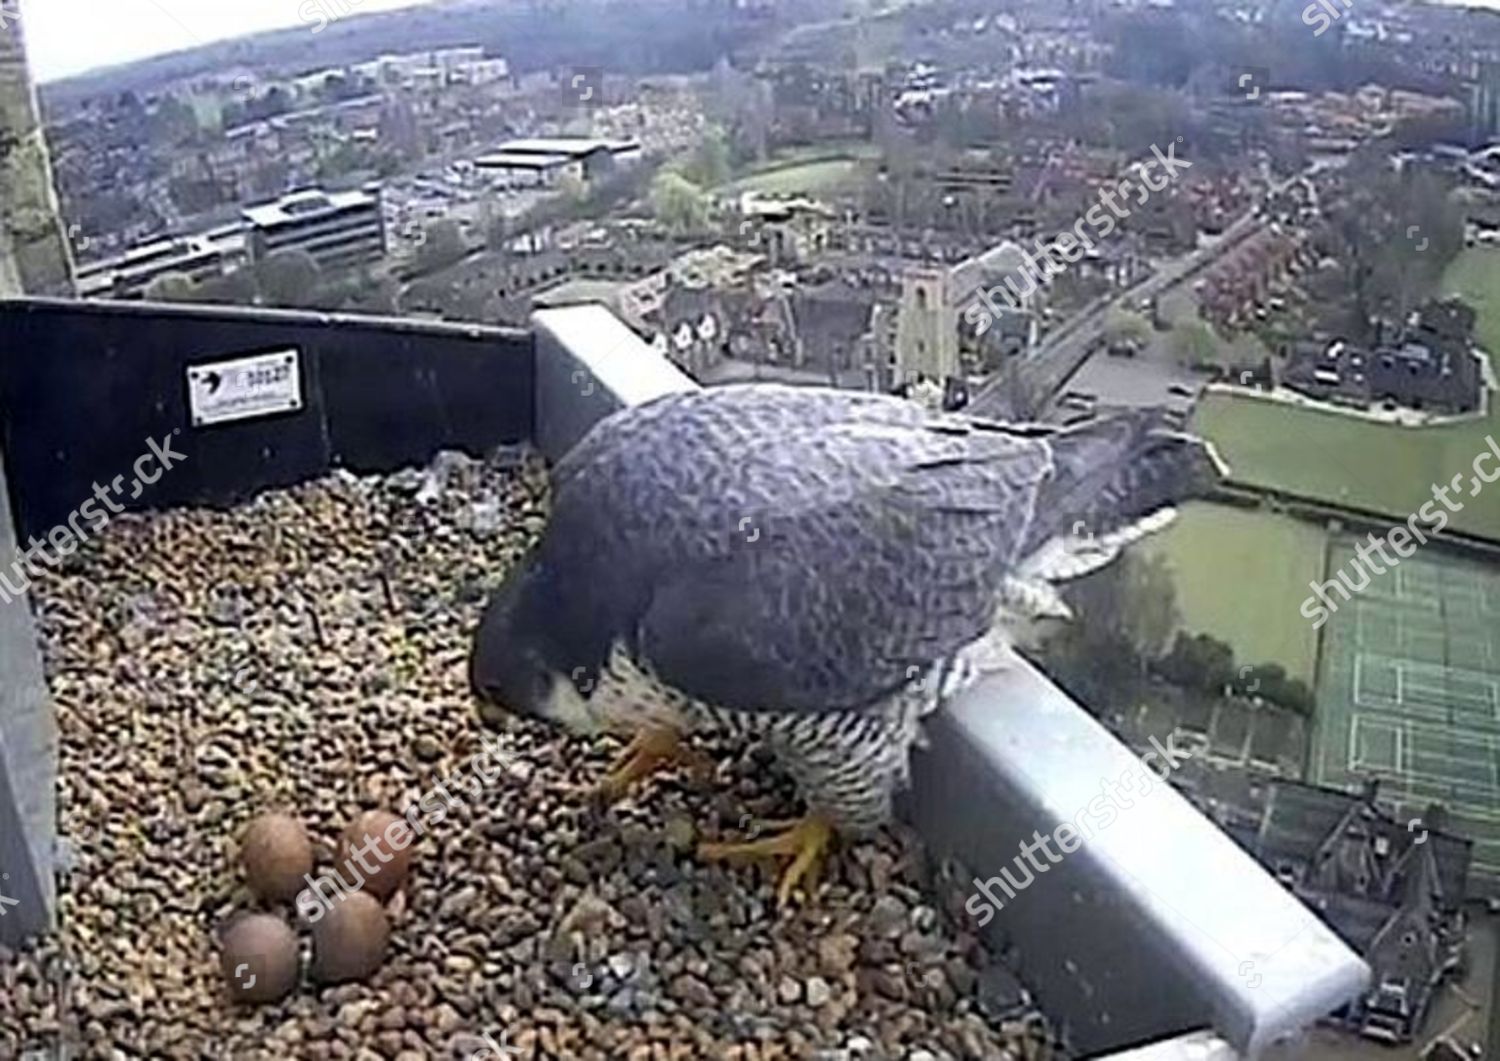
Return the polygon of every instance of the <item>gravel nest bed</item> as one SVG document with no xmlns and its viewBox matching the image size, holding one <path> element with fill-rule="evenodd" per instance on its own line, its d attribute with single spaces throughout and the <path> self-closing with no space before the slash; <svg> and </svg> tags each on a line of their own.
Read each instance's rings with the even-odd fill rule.
<svg viewBox="0 0 1500 1061">
<path fill-rule="evenodd" d="M 522 1058 L 1042 1058 L 1054 1055 L 1039 1017 L 1001 1022 L 986 999 L 993 967 L 980 942 L 948 911 L 933 909 L 920 846 L 896 832 L 836 850 L 814 902 L 779 913 L 765 873 L 697 863 L 696 839 L 739 832 L 748 815 L 785 818 L 796 806 L 755 749 L 708 746 L 721 769 L 715 779 L 668 773 L 616 807 L 601 811 L 585 795 L 619 747 L 512 719 L 496 734 L 479 723 L 465 680 L 466 643 L 487 593 L 545 525 L 547 469 L 532 455 L 508 451 L 483 464 L 444 454 L 430 469 L 371 479 L 344 474 L 264 496 L 231 511 L 192 510 L 124 517 L 40 582 L 35 592 L 60 735 L 61 933 L 13 955 L 0 949 L 0 1059 L 35 1050 L 75 1057 L 389 1059 L 470 1056 L 486 1034 Z M 215 930 L 236 913 L 258 909 L 234 863 L 237 837 L 255 814 L 283 809 L 303 821 L 316 842 L 318 872 L 330 871 L 338 832 L 361 811 L 384 806 L 399 814 L 443 779 L 462 777 L 487 736 L 509 752 L 509 769 L 479 797 L 450 786 L 461 801 L 418 842 L 412 878 L 393 904 L 390 957 L 370 982 L 323 988 L 305 981 L 285 1002 L 253 1008 L 233 1004 L 219 971 Z"/>
</svg>

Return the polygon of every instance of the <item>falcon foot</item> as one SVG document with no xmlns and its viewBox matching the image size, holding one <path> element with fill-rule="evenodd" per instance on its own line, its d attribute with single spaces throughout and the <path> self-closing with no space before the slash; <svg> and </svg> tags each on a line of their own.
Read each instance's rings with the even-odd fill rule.
<svg viewBox="0 0 1500 1061">
<path fill-rule="evenodd" d="M 596 795 L 607 803 L 613 803 L 624 797 L 635 785 L 661 770 L 674 765 L 686 765 L 701 773 L 712 773 L 715 768 L 711 759 L 685 743 L 680 733 L 673 729 L 653 727 L 641 730 L 620 755 L 596 790 Z"/>
<path fill-rule="evenodd" d="M 833 834 L 833 826 L 827 819 L 816 815 L 810 815 L 792 823 L 785 831 L 762 839 L 736 843 L 701 843 L 697 851 L 699 858 L 706 860 L 774 860 L 781 857 L 790 857 L 793 861 L 783 874 L 777 888 L 778 903 L 784 906 L 790 901 L 793 891 L 803 878 L 807 878 L 807 895 L 815 891 L 822 860 Z"/>
</svg>

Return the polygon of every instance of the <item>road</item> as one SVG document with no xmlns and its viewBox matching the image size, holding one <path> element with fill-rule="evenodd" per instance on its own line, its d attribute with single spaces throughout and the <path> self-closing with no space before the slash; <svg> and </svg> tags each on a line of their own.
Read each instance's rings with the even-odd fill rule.
<svg viewBox="0 0 1500 1061">
<path fill-rule="evenodd" d="M 1163 264 L 1148 278 L 1120 293 L 1098 299 L 1046 337 L 1028 356 L 1021 368 L 1020 387 L 1009 377 L 987 382 L 964 411 L 980 417 L 1004 418 L 1015 415 L 1010 406 L 1013 391 L 1045 395 L 1041 408 L 1029 411 L 1037 416 L 1086 360 L 1103 334 L 1107 313 L 1113 306 L 1135 305 L 1146 299 L 1159 296 L 1195 274 L 1265 227 L 1266 222 L 1251 211 L 1233 222 L 1211 246 L 1202 247 Z"/>
</svg>

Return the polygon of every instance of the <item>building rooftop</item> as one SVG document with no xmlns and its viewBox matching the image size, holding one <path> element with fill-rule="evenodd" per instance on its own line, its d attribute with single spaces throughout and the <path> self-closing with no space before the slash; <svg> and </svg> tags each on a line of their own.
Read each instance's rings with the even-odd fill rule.
<svg viewBox="0 0 1500 1061">
<path fill-rule="evenodd" d="M 527 155 L 561 155 L 579 159 L 600 150 L 607 150 L 617 154 L 639 149 L 641 145 L 635 141 L 574 137 L 527 138 L 508 141 L 497 146 L 496 153 Z"/>
<path fill-rule="evenodd" d="M 311 216 L 335 213 L 343 210 L 376 206 L 376 197 L 362 190 L 329 192 L 319 189 L 308 189 L 289 194 L 273 202 L 245 208 L 244 216 L 251 225 L 262 228 L 305 219 Z"/>
</svg>

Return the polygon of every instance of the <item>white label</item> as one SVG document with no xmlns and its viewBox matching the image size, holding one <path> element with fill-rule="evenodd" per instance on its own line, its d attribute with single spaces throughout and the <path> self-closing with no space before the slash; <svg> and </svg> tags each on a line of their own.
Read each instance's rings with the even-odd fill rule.
<svg viewBox="0 0 1500 1061">
<path fill-rule="evenodd" d="M 253 418 L 299 410 L 303 407 L 300 379 L 300 353 L 295 348 L 231 360 L 190 366 L 187 370 L 190 411 L 194 427 Z"/>
</svg>

